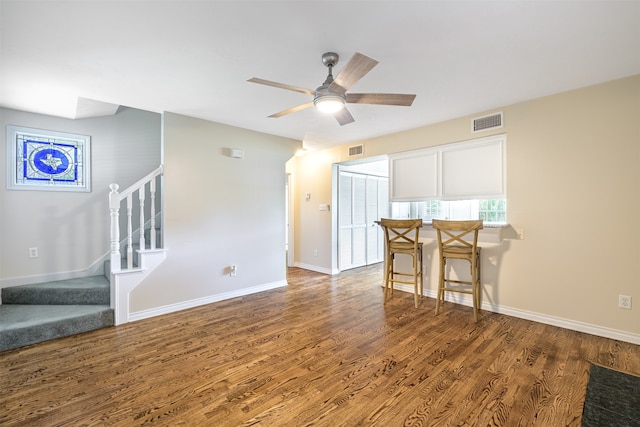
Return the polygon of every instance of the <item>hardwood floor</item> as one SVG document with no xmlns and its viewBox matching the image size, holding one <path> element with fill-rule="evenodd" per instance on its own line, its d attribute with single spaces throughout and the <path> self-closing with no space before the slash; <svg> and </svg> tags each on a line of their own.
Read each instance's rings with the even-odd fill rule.
<svg viewBox="0 0 640 427">
<path fill-rule="evenodd" d="M 380 264 L 330 276 L 299 269 L 290 269 L 288 287 L 230 300 L 141 321 L 0 353 L 0 426 L 150 425 L 229 426 L 369 426 L 579 426 L 591 362 L 640 375 L 640 346 L 607 339 L 483 311 L 479 322 L 474 324 L 471 308 L 447 303 L 438 317 L 434 316 L 435 299 L 423 298 L 419 309 L 413 308 L 413 294 L 396 291 L 387 305 L 382 305 L 381 268 Z"/>
</svg>

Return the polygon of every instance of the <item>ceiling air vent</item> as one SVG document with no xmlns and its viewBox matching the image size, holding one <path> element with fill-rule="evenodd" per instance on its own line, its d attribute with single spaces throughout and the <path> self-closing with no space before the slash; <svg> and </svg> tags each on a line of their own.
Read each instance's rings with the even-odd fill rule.
<svg viewBox="0 0 640 427">
<path fill-rule="evenodd" d="M 476 132 L 499 128 L 503 128 L 503 112 L 493 114 L 472 119 L 472 132 Z"/>
<path fill-rule="evenodd" d="M 364 154 L 364 146 L 362 143 L 361 145 L 353 146 L 349 147 L 349 157 L 356 156 L 360 156 Z"/>
</svg>

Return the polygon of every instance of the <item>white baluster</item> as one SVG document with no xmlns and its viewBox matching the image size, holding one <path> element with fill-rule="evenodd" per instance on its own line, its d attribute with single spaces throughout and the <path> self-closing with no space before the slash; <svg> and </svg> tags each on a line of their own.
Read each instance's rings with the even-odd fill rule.
<svg viewBox="0 0 640 427">
<path fill-rule="evenodd" d="M 127 269 L 133 269 L 133 259 L 132 236 L 132 194 L 130 193 L 127 197 Z"/>
<path fill-rule="evenodd" d="M 140 250 L 144 250 L 146 248 L 144 232 L 145 221 L 144 216 L 145 189 L 145 185 L 141 186 L 138 191 L 139 197 L 139 202 L 140 206 L 139 213 L 139 242 Z"/>
<path fill-rule="evenodd" d="M 119 218 L 120 200 L 118 191 L 119 187 L 118 184 L 112 183 L 109 187 L 111 191 L 109 197 L 110 218 L 111 222 L 110 233 L 110 268 L 111 272 L 117 272 L 121 270 L 121 257 L 119 239 Z"/>
<path fill-rule="evenodd" d="M 150 182 L 150 248 L 155 251 L 156 247 L 156 234 L 155 213 L 155 204 L 156 182 L 156 176 Z"/>
<path fill-rule="evenodd" d="M 139 227 L 140 233 L 139 239 L 140 249 L 143 250 L 146 248 L 146 239 L 144 234 L 145 220 L 145 212 L 146 186 L 149 182 L 150 190 L 150 247 L 155 250 L 159 243 L 156 237 L 157 233 L 156 224 L 156 208 L 155 201 L 157 182 L 158 176 L 162 177 L 163 169 L 162 164 L 160 167 L 122 192 L 118 192 L 119 186 L 115 183 L 110 185 L 111 190 L 109 203 L 111 214 L 111 272 L 117 272 L 122 270 L 120 245 L 120 228 L 119 215 L 120 205 L 123 199 L 127 198 L 127 214 L 126 261 L 127 269 L 133 269 L 133 227 L 132 222 L 133 218 L 133 193 L 138 192 L 140 207 Z"/>
</svg>

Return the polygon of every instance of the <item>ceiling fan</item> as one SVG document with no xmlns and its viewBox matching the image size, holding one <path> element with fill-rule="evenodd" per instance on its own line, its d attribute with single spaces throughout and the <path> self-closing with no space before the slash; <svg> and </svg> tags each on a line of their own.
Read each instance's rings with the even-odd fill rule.
<svg viewBox="0 0 640 427">
<path fill-rule="evenodd" d="M 339 60 L 339 55 L 333 51 L 322 54 L 322 63 L 328 67 L 328 75 L 324 83 L 315 90 L 307 89 L 253 77 L 247 81 L 251 82 L 290 90 L 314 96 L 312 101 L 273 114 L 268 117 L 276 118 L 314 106 L 320 111 L 333 114 L 341 126 L 355 121 L 353 117 L 346 107 L 346 103 L 404 106 L 411 106 L 416 94 L 357 93 L 345 93 L 377 64 L 379 62 L 358 52 L 354 54 L 334 79 L 332 70 Z"/>
</svg>

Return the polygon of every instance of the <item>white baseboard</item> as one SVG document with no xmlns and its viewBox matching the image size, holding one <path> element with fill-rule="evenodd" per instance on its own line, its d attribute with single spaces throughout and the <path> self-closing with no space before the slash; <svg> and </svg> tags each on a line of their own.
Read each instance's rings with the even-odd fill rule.
<svg viewBox="0 0 640 427">
<path fill-rule="evenodd" d="M 325 274 L 332 275 L 338 274 L 340 272 L 337 270 L 328 269 L 323 267 L 302 263 L 297 262 L 293 265 L 296 267 Z"/>
<path fill-rule="evenodd" d="M 55 281 L 65 280 L 77 278 L 94 276 L 104 274 L 104 262 L 108 260 L 110 253 L 108 252 L 101 257 L 85 269 L 72 271 L 48 273 L 36 275 L 1 279 L 0 282 L 0 288 L 5 288 L 17 286 Z"/>
<path fill-rule="evenodd" d="M 237 290 L 214 295 L 155 308 L 136 312 L 130 312 L 128 318 L 130 323 L 131 322 L 157 316 L 171 313 L 199 306 L 221 301 L 233 298 L 252 294 L 277 288 L 287 286 L 287 280 L 274 282 Z"/>
<path fill-rule="evenodd" d="M 505 306 L 491 304 L 483 301 L 481 309 L 487 311 L 511 316 L 576 331 L 635 344 L 640 346 L 640 334 L 637 334 L 582 322 L 558 317 L 529 311 Z M 470 295 L 446 293 L 444 300 L 472 307 L 472 300 Z M 413 293 L 413 287 L 408 285 L 395 285 L 395 290 L 406 292 Z M 431 290 L 426 290 L 424 295 L 431 298 L 437 298 L 437 291 Z"/>
</svg>

